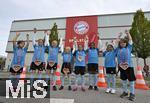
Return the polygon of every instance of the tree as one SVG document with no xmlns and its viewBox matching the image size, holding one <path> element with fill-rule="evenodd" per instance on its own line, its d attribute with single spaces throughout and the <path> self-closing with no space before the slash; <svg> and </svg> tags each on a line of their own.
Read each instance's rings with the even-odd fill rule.
<svg viewBox="0 0 150 103">
<path fill-rule="evenodd" d="M 4 68 L 5 64 L 6 58 L 0 57 L 0 69 L 2 70 Z"/>
<path fill-rule="evenodd" d="M 55 22 L 54 25 L 50 31 L 52 32 L 50 32 L 49 41 L 50 45 L 54 39 L 55 40 L 59 42 L 58 37 L 58 31 L 57 24 Z"/>
<path fill-rule="evenodd" d="M 135 13 L 134 17 L 131 29 L 130 28 L 130 33 L 133 39 L 133 51 L 136 56 L 140 58 L 143 58 L 144 60 L 144 66 L 148 65 L 147 64 L 146 62 L 146 58 L 150 56 L 150 21 L 145 17 L 143 12 L 141 11 L 143 10 L 139 10 Z"/>
</svg>

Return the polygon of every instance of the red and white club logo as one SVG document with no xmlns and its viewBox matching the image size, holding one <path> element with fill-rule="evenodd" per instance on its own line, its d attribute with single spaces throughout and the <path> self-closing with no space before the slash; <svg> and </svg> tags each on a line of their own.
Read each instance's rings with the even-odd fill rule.
<svg viewBox="0 0 150 103">
<path fill-rule="evenodd" d="M 77 22 L 74 26 L 74 31 L 78 34 L 82 34 L 80 35 L 87 33 L 89 29 L 89 26 L 87 22 L 83 21 L 81 21 Z"/>
</svg>

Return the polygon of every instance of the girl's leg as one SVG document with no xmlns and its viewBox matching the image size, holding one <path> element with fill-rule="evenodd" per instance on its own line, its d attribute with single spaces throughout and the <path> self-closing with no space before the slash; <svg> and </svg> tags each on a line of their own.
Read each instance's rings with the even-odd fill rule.
<svg viewBox="0 0 150 103">
<path fill-rule="evenodd" d="M 94 76 L 94 86 L 97 86 L 97 82 L 98 78 L 97 79 L 97 74 L 93 74 Z"/>
<path fill-rule="evenodd" d="M 52 75 L 53 85 L 54 87 L 56 84 L 56 80 L 55 71 Z"/>
<path fill-rule="evenodd" d="M 59 90 L 63 90 L 64 89 L 64 85 L 65 77 L 67 77 L 63 74 L 61 78 L 62 83 L 60 88 L 59 89 Z"/>
<path fill-rule="evenodd" d="M 85 87 L 84 89 L 85 85 L 85 75 L 81 75 L 81 84 L 82 82 L 81 90 L 84 91 L 85 91 Z"/>
<path fill-rule="evenodd" d="M 127 80 L 122 80 L 123 92 L 128 93 Z"/>
<path fill-rule="evenodd" d="M 63 74 L 61 79 L 62 83 L 62 86 L 64 86 L 65 77 L 67 77 Z"/>
<path fill-rule="evenodd" d="M 16 74 L 16 78 L 15 87 L 17 87 L 20 79 L 20 74 Z"/>
<path fill-rule="evenodd" d="M 109 93 L 111 89 L 110 88 L 111 75 L 112 74 L 106 74 L 106 76 L 107 88 L 106 93 Z"/>
<path fill-rule="evenodd" d="M 91 88 L 93 85 L 93 74 L 89 74 L 89 84 Z"/>
<path fill-rule="evenodd" d="M 111 79 L 110 81 L 111 75 L 110 74 L 106 74 L 106 76 L 107 88 L 110 89 L 110 83 Z"/>
<path fill-rule="evenodd" d="M 115 74 L 112 74 L 112 88 L 115 89 L 116 87 L 116 78 Z"/>
<path fill-rule="evenodd" d="M 68 75 L 68 81 L 70 87 L 71 85 L 71 78 L 69 73 Z"/>
<path fill-rule="evenodd" d="M 97 83 L 98 77 L 97 79 L 97 74 L 93 74 L 94 76 L 94 84 L 93 84 L 94 86 L 94 90 L 98 91 L 96 90 L 98 90 Z"/>
<path fill-rule="evenodd" d="M 76 91 L 78 86 L 78 82 L 80 78 L 79 74 L 77 75 L 75 75 L 75 83 L 74 90 L 72 91 Z"/>
<path fill-rule="evenodd" d="M 130 93 L 135 94 L 135 87 L 134 89 L 135 85 L 134 87 L 135 82 L 133 81 L 128 82 L 130 83 Z"/>
<path fill-rule="evenodd" d="M 85 76 L 83 75 L 81 75 L 81 79 L 82 87 L 86 86 L 85 85 Z"/>
<path fill-rule="evenodd" d="M 42 71 L 38 71 L 38 79 L 41 80 L 42 76 Z"/>
<path fill-rule="evenodd" d="M 50 70 L 46 70 L 46 80 L 47 84 L 51 83 L 49 82 L 50 78 Z"/>
<path fill-rule="evenodd" d="M 11 81 L 13 87 L 15 84 L 15 74 L 14 73 L 10 73 L 9 78 Z"/>
<path fill-rule="evenodd" d="M 135 92 L 134 89 L 135 91 L 134 85 L 134 81 L 130 81 L 130 91 L 129 100 L 134 101 L 135 97 Z"/>
<path fill-rule="evenodd" d="M 30 75 L 30 77 L 31 87 L 33 87 L 33 82 L 36 71 L 34 70 L 33 69 Z"/>
<path fill-rule="evenodd" d="M 68 79 L 69 85 L 68 86 L 68 90 L 72 90 L 71 85 L 71 78 L 69 73 L 68 75 Z"/>
<path fill-rule="evenodd" d="M 116 91 L 115 92 L 116 84 L 116 79 L 115 74 L 111 74 L 111 77 L 112 81 L 111 79 L 112 83 L 112 88 L 111 93 L 113 93 L 113 95 Z"/>
</svg>

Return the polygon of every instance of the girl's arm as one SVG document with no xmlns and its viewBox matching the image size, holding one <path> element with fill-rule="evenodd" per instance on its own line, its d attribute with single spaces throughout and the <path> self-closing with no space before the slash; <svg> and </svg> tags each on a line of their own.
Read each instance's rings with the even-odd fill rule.
<svg viewBox="0 0 150 103">
<path fill-rule="evenodd" d="M 122 32 L 120 32 L 118 36 L 115 40 L 112 41 L 114 48 L 117 48 L 118 46 L 118 44 L 122 35 Z"/>
<path fill-rule="evenodd" d="M 49 32 L 45 31 L 44 33 L 45 35 L 44 39 L 45 38 L 44 44 L 45 46 L 49 46 Z"/>
<path fill-rule="evenodd" d="M 63 39 L 61 38 L 60 37 L 60 42 L 58 47 L 61 48 L 62 46 Z"/>
<path fill-rule="evenodd" d="M 30 47 L 29 46 L 29 34 L 26 34 L 27 41 L 26 48 Z"/>
<path fill-rule="evenodd" d="M 60 48 L 61 53 L 65 52 L 64 51 L 64 45 L 63 42 Z"/>
<path fill-rule="evenodd" d="M 103 51 L 104 49 L 103 44 L 99 36 L 98 37 L 98 47 L 99 51 Z"/>
<path fill-rule="evenodd" d="M 13 39 L 13 48 L 16 47 L 17 47 L 16 42 L 17 38 L 21 35 L 20 34 L 19 32 L 16 32 L 16 35 Z"/>
<path fill-rule="evenodd" d="M 88 49 L 88 43 L 89 39 L 87 35 L 86 34 L 84 45 L 84 50 L 87 51 Z"/>
<path fill-rule="evenodd" d="M 78 45 L 77 44 L 76 37 L 74 37 L 73 40 L 73 48 L 76 50 L 78 50 Z"/>
<path fill-rule="evenodd" d="M 129 44 L 133 45 L 131 44 L 133 44 L 132 38 L 128 30 L 125 30 L 125 35 L 126 33 L 128 40 L 129 38 Z"/>
</svg>

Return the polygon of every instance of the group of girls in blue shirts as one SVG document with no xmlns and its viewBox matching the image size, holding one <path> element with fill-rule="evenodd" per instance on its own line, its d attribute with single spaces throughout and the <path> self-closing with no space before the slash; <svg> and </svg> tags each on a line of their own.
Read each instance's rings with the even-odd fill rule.
<svg viewBox="0 0 150 103">
<path fill-rule="evenodd" d="M 51 75 L 52 75 L 53 85 L 52 87 L 55 92 L 57 90 L 56 81 L 56 76 L 54 75 L 57 69 L 58 61 L 58 57 L 59 51 L 61 51 L 63 60 L 61 71 L 62 76 L 61 77 L 62 84 L 61 85 L 59 89 L 59 90 L 63 90 L 65 85 L 64 81 L 67 76 L 69 82 L 68 89 L 69 90 L 77 91 L 80 84 L 81 84 L 81 90 L 86 92 L 85 85 L 85 75 L 88 71 L 89 77 L 89 85 L 88 90 L 93 90 L 97 91 L 99 90 L 97 86 L 98 77 L 99 69 L 99 56 L 103 56 L 105 58 L 104 62 L 104 66 L 106 71 L 106 78 L 107 86 L 106 93 L 110 93 L 114 94 L 116 91 L 116 85 L 115 87 L 116 81 L 116 69 L 117 67 L 120 72 L 120 77 L 122 81 L 123 93 L 119 96 L 122 98 L 128 96 L 128 84 L 127 80 L 128 80 L 130 85 L 130 89 L 129 100 L 134 100 L 135 96 L 134 87 L 134 82 L 136 79 L 134 74 L 134 70 L 131 58 L 132 44 L 133 44 L 131 35 L 130 34 L 128 30 L 124 30 L 127 37 L 126 39 L 122 38 L 118 38 L 109 43 L 106 44 L 106 49 L 104 50 L 100 38 L 98 41 L 98 46 L 93 42 L 89 41 L 87 36 L 85 36 L 85 40 L 84 45 L 78 44 L 76 39 L 74 36 L 73 41 L 73 48 L 69 47 L 70 46 L 64 47 L 62 40 L 61 38 L 59 44 L 58 41 L 54 40 L 49 44 L 49 34 L 46 30 L 44 39 L 41 39 L 35 40 L 36 32 L 37 32 L 36 28 L 34 29 L 33 44 L 34 52 L 30 68 L 32 72 L 30 76 L 32 82 L 37 71 L 38 73 L 38 79 L 42 78 L 42 74 L 43 70 L 46 70 L 46 75 L 47 83 Z M 13 49 L 14 55 L 10 69 L 11 74 L 14 75 L 20 76 L 20 73 L 22 73 L 25 62 L 25 55 L 26 55 L 29 44 L 29 35 L 27 35 L 27 42 L 26 46 L 24 41 L 20 40 L 16 42 L 17 38 L 19 37 L 20 33 L 16 33 L 16 36 L 13 41 Z M 75 75 L 75 81 L 74 86 L 72 86 L 71 79 L 70 77 L 73 72 Z M 48 53 L 47 64 L 45 61 L 45 52 L 47 49 Z M 80 83 L 79 83 L 80 77 L 81 79 L 81 83 Z M 14 89 L 15 90 L 16 89 L 16 85 L 15 84 Z M 86 58 L 88 58 L 87 60 L 86 62 Z M 74 63 L 71 62 L 74 61 Z M 47 87 L 44 88 L 47 89 Z"/>
</svg>

